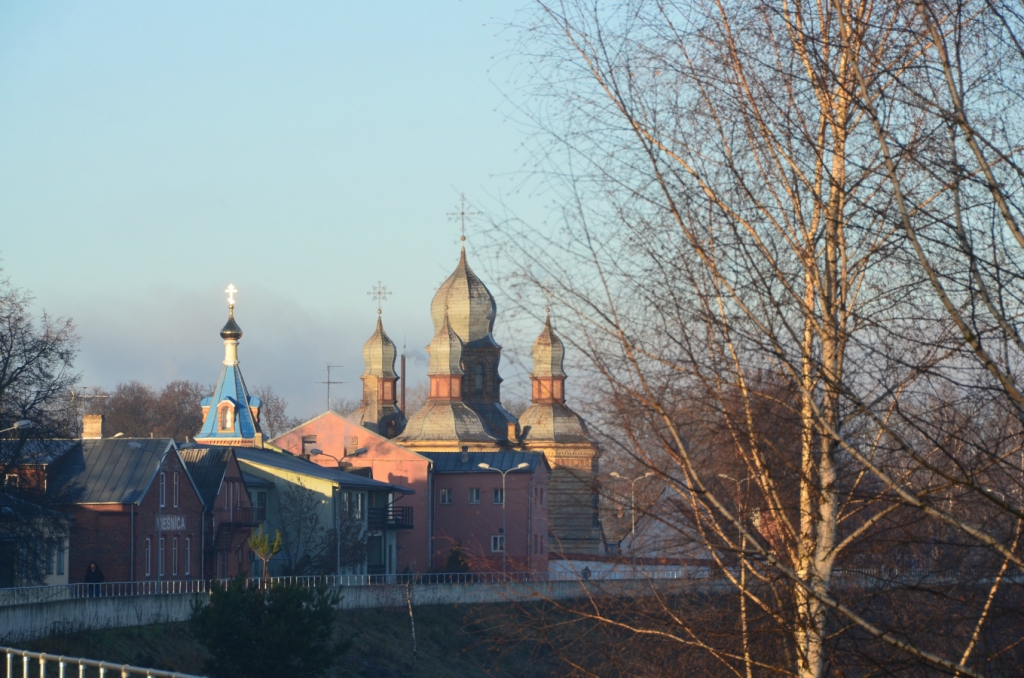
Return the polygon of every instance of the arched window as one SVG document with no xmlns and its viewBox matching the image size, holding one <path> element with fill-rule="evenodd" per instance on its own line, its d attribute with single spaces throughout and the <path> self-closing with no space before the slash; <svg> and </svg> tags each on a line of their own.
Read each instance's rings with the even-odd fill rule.
<svg viewBox="0 0 1024 678">
<path fill-rule="evenodd" d="M 484 365 L 480 363 L 475 364 L 474 385 L 474 389 L 476 393 L 482 393 L 484 386 Z"/>
<path fill-rule="evenodd" d="M 233 408 L 229 405 L 224 405 L 219 410 L 219 429 L 222 431 L 229 431 L 233 430 Z"/>
</svg>

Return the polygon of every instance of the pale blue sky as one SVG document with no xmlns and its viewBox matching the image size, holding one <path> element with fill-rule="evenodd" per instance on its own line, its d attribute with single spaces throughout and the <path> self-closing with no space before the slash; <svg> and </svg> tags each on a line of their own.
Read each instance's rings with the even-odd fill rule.
<svg viewBox="0 0 1024 678">
<path fill-rule="evenodd" d="M 393 339 L 420 353 L 430 338 L 429 301 L 437 284 L 456 266 L 459 230 L 445 219 L 464 190 L 471 201 L 502 200 L 528 214 L 533 199 L 514 193 L 529 162 L 523 129 L 509 120 L 503 99 L 512 63 L 502 58 L 514 36 L 503 29 L 523 2 L 423 2 L 176 2 L 0 3 L 0 254 L 5 276 L 35 294 L 40 308 L 76 319 L 83 342 L 79 365 L 85 385 L 109 387 L 133 377 L 157 385 L 176 378 L 215 381 L 223 352 L 217 334 L 226 314 L 223 289 L 230 281 L 240 289 L 236 317 L 245 332 L 239 354 L 249 386 L 270 383 L 291 402 L 293 415 L 323 410 L 322 369 L 326 361 L 344 364 L 342 394 L 357 397 L 361 344 L 373 329 L 375 309 L 366 293 L 379 278 L 394 292 L 383 317 Z M 410 384 L 423 379 L 427 366 L 411 362 Z M 514 383 L 513 368 L 502 371 Z"/>
</svg>

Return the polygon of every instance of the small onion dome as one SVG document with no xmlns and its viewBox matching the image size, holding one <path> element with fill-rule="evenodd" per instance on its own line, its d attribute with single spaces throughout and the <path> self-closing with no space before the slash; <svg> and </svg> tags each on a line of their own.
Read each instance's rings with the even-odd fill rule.
<svg viewBox="0 0 1024 678">
<path fill-rule="evenodd" d="M 466 344 L 490 337 L 496 313 L 496 304 L 494 298 L 484 284 L 469 267 L 466 260 L 465 248 L 463 248 L 457 268 L 442 284 L 433 298 L 431 305 L 431 314 L 436 332 L 440 332 L 446 313 L 453 329 Z"/>
<path fill-rule="evenodd" d="M 427 375 L 463 375 L 464 373 L 461 367 L 462 351 L 462 342 L 452 327 L 446 313 L 443 317 L 441 327 L 427 348 L 430 358 L 430 367 Z"/>
<path fill-rule="evenodd" d="M 564 353 L 564 346 L 562 342 L 553 331 L 549 314 L 543 330 L 534 343 L 532 349 L 533 369 L 530 376 L 537 377 L 566 377 L 563 367 Z"/>
<path fill-rule="evenodd" d="M 233 306 L 229 306 L 229 317 L 225 325 L 219 335 L 225 340 L 239 340 L 242 336 L 242 330 L 236 322 L 233 315 Z"/>
<path fill-rule="evenodd" d="M 362 353 L 365 367 L 364 376 L 376 376 L 380 378 L 394 378 L 399 376 L 393 371 L 397 353 L 396 346 L 384 331 L 379 314 L 375 331 L 363 346 Z"/>
</svg>

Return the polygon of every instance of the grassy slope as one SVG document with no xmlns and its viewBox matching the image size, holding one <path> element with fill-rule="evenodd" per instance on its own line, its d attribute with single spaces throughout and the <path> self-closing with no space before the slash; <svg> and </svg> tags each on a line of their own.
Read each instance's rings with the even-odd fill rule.
<svg viewBox="0 0 1024 678">
<path fill-rule="evenodd" d="M 337 662 L 330 676 L 355 676 L 371 678 L 417 677 L 457 678 L 483 676 L 537 678 L 562 674 L 551 659 L 532 656 L 518 656 L 515 650 L 498 652 L 505 634 L 491 621 L 504 616 L 502 606 L 457 606 L 426 606 L 415 608 L 418 657 L 414 662 L 408 610 L 399 608 L 339 611 L 336 630 L 340 637 L 353 639 L 352 649 Z M 25 649 L 93 658 L 154 668 L 202 674 L 203 660 L 208 654 L 203 646 L 188 634 L 184 623 L 86 632 L 52 637 L 24 644 Z"/>
</svg>

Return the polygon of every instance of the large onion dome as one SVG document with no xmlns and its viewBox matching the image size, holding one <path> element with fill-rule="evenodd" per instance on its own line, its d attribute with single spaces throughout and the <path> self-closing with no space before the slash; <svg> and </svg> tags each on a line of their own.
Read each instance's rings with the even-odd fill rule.
<svg viewBox="0 0 1024 678">
<path fill-rule="evenodd" d="M 452 327 L 465 344 L 486 340 L 494 341 L 490 337 L 496 315 L 496 304 L 494 298 L 484 284 L 469 267 L 466 258 L 465 248 L 463 248 L 457 268 L 440 286 L 431 303 L 431 314 L 436 333 L 442 329 L 446 312 Z"/>
</svg>

